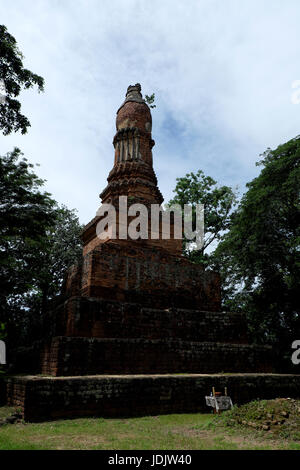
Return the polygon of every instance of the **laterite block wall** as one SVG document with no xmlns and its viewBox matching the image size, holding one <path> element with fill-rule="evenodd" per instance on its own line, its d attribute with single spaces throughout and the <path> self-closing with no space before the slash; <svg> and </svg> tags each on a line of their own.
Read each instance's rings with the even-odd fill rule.
<svg viewBox="0 0 300 470">
<path fill-rule="evenodd" d="M 228 387 L 228 391 L 234 403 L 241 404 L 256 399 L 270 399 L 278 397 L 300 398 L 300 375 L 256 374 L 216 375 L 187 375 L 148 376 L 118 376 L 57 378 L 31 377 L 13 377 L 8 380 L 8 404 L 20 408 L 23 414 L 24 419 L 28 421 L 39 421 L 71 417 L 90 416 L 116 417 L 188 412 L 210 412 L 206 406 L 204 397 L 211 392 L 213 386 L 219 391 L 223 391 L 224 387 Z"/>
</svg>

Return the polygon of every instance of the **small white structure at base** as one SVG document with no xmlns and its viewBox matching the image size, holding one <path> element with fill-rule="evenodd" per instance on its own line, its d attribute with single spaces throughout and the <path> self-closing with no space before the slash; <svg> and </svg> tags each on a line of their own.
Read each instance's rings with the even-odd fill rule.
<svg viewBox="0 0 300 470">
<path fill-rule="evenodd" d="M 228 396 L 207 396 L 205 397 L 206 401 L 206 405 L 211 407 L 215 409 L 216 411 L 217 412 L 227 410 L 233 408 L 233 404 L 231 398 Z"/>
<path fill-rule="evenodd" d="M 0 365 L 2 365 L 6 364 L 6 346 L 4 342 L 5 341 L 0 340 Z"/>
</svg>

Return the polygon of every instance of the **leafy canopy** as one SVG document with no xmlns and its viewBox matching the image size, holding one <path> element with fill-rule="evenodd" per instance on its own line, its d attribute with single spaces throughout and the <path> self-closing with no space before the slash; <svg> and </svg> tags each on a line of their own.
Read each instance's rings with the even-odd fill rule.
<svg viewBox="0 0 300 470">
<path fill-rule="evenodd" d="M 55 221 L 53 210 L 55 203 L 49 193 L 40 191 L 43 181 L 36 176 L 32 170 L 33 166 L 22 155 L 20 149 L 16 148 L 13 151 L 0 158 L 0 275 L 1 291 L 0 296 L 2 306 L 7 295 L 13 292 L 18 293 L 24 292 L 31 283 L 32 273 L 26 269 L 28 262 L 23 244 L 31 245 L 33 249 L 37 248 L 46 233 L 46 227 Z M 22 275 L 18 276 L 21 271 Z"/>
<path fill-rule="evenodd" d="M 219 241 L 224 231 L 228 230 L 230 221 L 230 214 L 236 202 L 236 197 L 235 193 L 230 187 L 226 186 L 218 187 L 216 181 L 209 176 L 205 176 L 201 169 L 196 174 L 192 172 L 180 178 L 176 179 L 177 183 L 174 191 L 176 196 L 169 201 L 168 205 L 178 204 L 183 208 L 185 204 L 192 206 L 193 210 L 193 230 L 195 230 L 196 208 L 196 204 L 204 204 L 204 223 L 205 235 L 203 248 L 200 250 L 189 251 L 187 242 L 185 240 L 185 254 L 194 261 L 208 263 L 208 255 L 204 255 L 204 251 L 214 243 Z"/>
<path fill-rule="evenodd" d="M 0 310 L 0 321 L 6 324 L 10 338 L 19 339 L 30 330 L 32 324 L 41 322 L 41 318 L 46 310 L 47 302 L 59 294 L 63 281 L 66 269 L 76 261 L 81 251 L 81 242 L 79 236 L 81 229 L 76 213 L 63 206 L 59 207 L 49 194 L 41 190 L 44 183 L 32 170 L 33 165 L 28 163 L 18 148 L 0 158 Z"/>
<path fill-rule="evenodd" d="M 299 303 L 300 281 L 300 135 L 275 149 L 267 149 L 262 156 L 262 160 L 258 163 L 262 168 L 260 175 L 247 185 L 248 190 L 244 196 L 237 211 L 233 214 L 231 228 L 217 248 L 215 255 L 216 265 L 222 272 L 225 285 L 225 300 L 230 308 L 241 308 L 247 313 L 254 336 L 262 341 L 271 341 L 283 344 L 291 340 L 300 329 L 300 307 Z"/>
<path fill-rule="evenodd" d="M 14 37 L 8 33 L 7 29 L 4 25 L 0 25 L 0 82 L 5 89 L 5 100 L 0 100 L 0 127 L 4 135 L 9 135 L 12 131 L 16 132 L 21 130 L 22 135 L 26 133 L 30 123 L 27 117 L 21 113 L 21 103 L 16 99 L 19 95 L 22 89 L 28 89 L 37 86 L 39 92 L 44 91 L 44 79 L 40 76 L 23 67 L 23 61 L 24 57 L 18 48 L 17 43 Z"/>
</svg>

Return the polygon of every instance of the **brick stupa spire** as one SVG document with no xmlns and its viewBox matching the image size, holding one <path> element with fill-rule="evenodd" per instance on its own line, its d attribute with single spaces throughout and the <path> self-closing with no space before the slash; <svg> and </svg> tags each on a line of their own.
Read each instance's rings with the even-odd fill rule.
<svg viewBox="0 0 300 470">
<path fill-rule="evenodd" d="M 157 185 L 157 178 L 153 168 L 152 148 L 156 144 L 152 138 L 152 118 L 150 109 L 143 98 L 141 92 L 141 85 L 137 83 L 128 87 L 124 103 L 118 108 L 116 119 L 116 133 L 113 139 L 113 143 L 115 151 L 114 164 L 107 179 L 108 183 L 105 189 L 101 192 L 100 197 L 103 204 L 110 204 L 114 206 L 117 212 L 117 233 L 118 243 L 124 244 L 141 244 L 149 246 L 158 246 L 171 253 L 180 255 L 182 250 L 182 239 L 174 238 L 174 217 L 171 213 L 170 226 L 171 238 L 167 239 L 163 237 L 161 220 L 162 214 L 160 214 L 160 225 L 158 239 L 151 238 L 151 218 L 150 211 L 152 203 L 161 206 L 163 197 Z M 120 196 L 128 196 L 128 206 L 138 202 L 149 209 L 148 228 L 149 234 L 148 240 L 119 240 L 119 216 L 120 212 L 119 201 Z M 109 235 L 104 241 L 97 237 L 97 225 L 101 217 L 97 216 L 86 226 L 82 234 L 82 238 L 84 246 L 83 252 L 86 254 L 97 246 L 110 240 Z"/>
<path fill-rule="evenodd" d="M 151 134 L 152 126 L 152 116 L 149 108 L 142 96 L 140 84 L 128 87 L 125 100 L 117 112 L 116 125 L 116 133 L 113 140 L 115 152 L 114 166 L 108 177 L 108 185 L 100 195 L 103 203 L 107 203 L 118 204 L 118 197 L 121 195 L 126 195 L 136 202 L 142 203 L 147 205 L 155 203 L 160 204 L 164 201 L 161 193 L 157 186 L 157 179 L 153 168 L 152 149 L 155 144 Z"/>
</svg>

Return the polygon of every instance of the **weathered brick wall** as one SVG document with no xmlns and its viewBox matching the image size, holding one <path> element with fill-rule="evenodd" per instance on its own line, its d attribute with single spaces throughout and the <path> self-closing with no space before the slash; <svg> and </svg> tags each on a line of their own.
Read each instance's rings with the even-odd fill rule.
<svg viewBox="0 0 300 470">
<path fill-rule="evenodd" d="M 221 302 L 220 295 L 220 277 L 216 272 L 204 271 L 203 266 L 190 263 L 185 258 L 170 255 L 166 251 L 155 248 L 148 248 L 142 245 L 138 248 L 136 244 L 121 245 L 112 241 L 101 245 L 83 258 L 81 281 L 81 289 L 77 295 L 131 302 L 136 302 L 156 308 L 163 308 L 176 307 L 198 309 L 212 311 L 219 311 Z M 68 284 L 72 289 L 72 295 L 75 295 L 72 282 Z M 75 272 L 72 277 L 75 281 L 78 277 Z"/>
<path fill-rule="evenodd" d="M 243 315 L 225 312 L 211 312 L 195 310 L 173 308 L 167 309 L 157 309 L 144 307 L 140 304 L 130 303 L 123 303 L 114 301 L 95 299 L 97 298 L 72 297 L 60 306 L 53 314 L 52 325 L 56 320 L 57 326 L 53 336 L 72 336 L 114 338 L 173 338 L 197 341 L 213 341 L 229 343 L 247 343 L 245 319 Z"/>
<path fill-rule="evenodd" d="M 152 120 L 151 113 L 149 108 L 146 104 L 134 102 L 128 102 L 120 108 L 117 114 L 116 126 L 118 130 L 130 127 L 135 127 L 139 129 L 141 134 L 140 145 L 140 152 L 143 161 L 152 166 L 152 152 L 151 150 L 153 145 L 151 136 Z"/>
<path fill-rule="evenodd" d="M 57 376 L 72 376 L 98 374 L 115 374 L 174 373 L 187 372 L 204 373 L 227 372 L 272 372 L 271 350 L 269 347 L 238 344 L 184 341 L 176 339 L 135 339 L 109 338 L 55 337 L 45 350 L 42 360 L 42 373 Z"/>
<path fill-rule="evenodd" d="M 170 221 L 170 236 L 168 232 L 163 232 L 162 227 L 162 223 L 160 220 L 159 231 L 157 232 L 151 231 L 151 214 L 149 210 L 148 227 L 148 238 L 142 240 L 143 246 L 150 248 L 158 248 L 163 249 L 174 255 L 181 256 L 182 252 L 182 239 L 174 238 L 174 222 Z M 115 234 L 106 237 L 108 238 L 102 239 L 98 238 L 96 231 L 97 229 L 97 225 L 102 218 L 97 216 L 94 220 L 92 225 L 89 225 L 86 231 L 83 235 L 84 241 L 83 252 L 83 256 L 87 255 L 87 254 L 98 246 L 110 240 L 118 240 L 118 242 L 121 246 L 126 245 L 128 246 L 128 240 L 122 240 L 120 236 L 119 212 L 116 210 L 116 216 L 112 223 L 115 223 Z M 141 240 L 130 240 L 130 245 L 139 247 Z M 136 217 L 127 217 L 127 224 L 125 230 L 128 230 L 128 224 Z M 153 238 L 155 234 L 157 238 Z M 169 238 L 162 238 L 167 237 Z"/>
<path fill-rule="evenodd" d="M 51 419 L 86 416 L 93 416 L 114 417 L 148 415 L 169 413 L 210 412 L 206 406 L 204 396 L 210 394 L 213 385 L 217 391 L 222 391 L 226 386 L 234 403 L 241 404 L 256 399 L 270 399 L 280 397 L 300 398 L 300 375 L 246 374 L 237 374 L 233 375 L 175 375 L 161 376 L 77 377 L 68 378 L 18 377 L 13 377 L 8 380 L 8 404 L 19 407 L 22 411 L 24 419 L 28 421 L 40 421 Z"/>
</svg>

